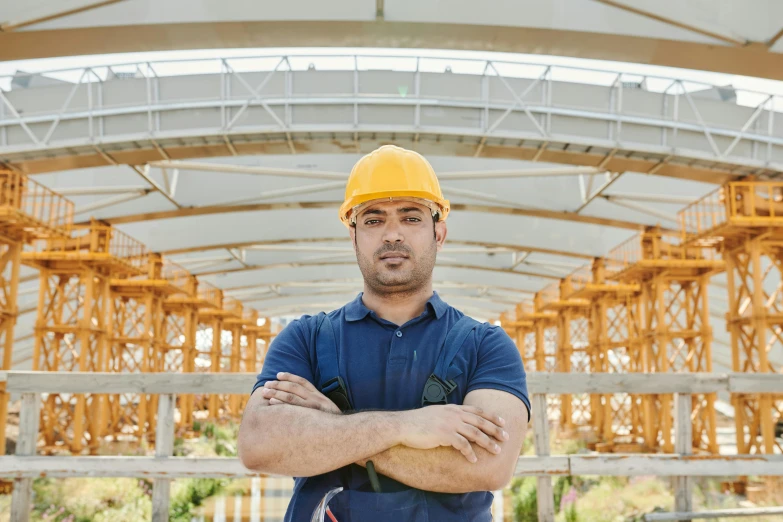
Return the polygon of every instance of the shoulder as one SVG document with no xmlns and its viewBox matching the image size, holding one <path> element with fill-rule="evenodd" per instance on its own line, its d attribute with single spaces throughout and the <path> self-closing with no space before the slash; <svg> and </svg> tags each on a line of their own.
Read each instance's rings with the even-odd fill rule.
<svg viewBox="0 0 783 522">
<path fill-rule="evenodd" d="M 307 343 L 317 332 L 319 323 L 325 318 L 330 320 L 335 328 L 343 321 L 343 308 L 342 308 L 323 314 L 311 315 L 304 315 L 289 322 L 276 338 L 283 337 L 287 339 L 291 339 L 296 338 L 303 342 Z"/>
<path fill-rule="evenodd" d="M 467 316 L 475 322 L 473 333 L 476 340 L 481 344 L 486 342 L 491 343 L 502 342 L 504 338 L 513 344 L 513 342 L 503 328 L 488 322 L 477 320 L 471 316 Z M 449 305 L 445 312 L 446 322 L 449 328 L 455 324 L 461 319 L 467 315 L 464 312 L 450 305 Z"/>
</svg>

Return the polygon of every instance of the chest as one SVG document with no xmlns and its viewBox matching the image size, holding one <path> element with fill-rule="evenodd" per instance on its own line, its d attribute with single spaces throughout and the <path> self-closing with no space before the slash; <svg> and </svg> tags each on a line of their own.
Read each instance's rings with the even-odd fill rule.
<svg viewBox="0 0 783 522">
<path fill-rule="evenodd" d="M 406 410 L 420 407 L 422 395 L 426 381 L 435 369 L 449 327 L 448 320 L 421 323 L 407 327 L 396 327 L 379 324 L 372 321 L 347 324 L 336 333 L 338 364 L 340 375 L 346 384 L 353 407 L 360 410 Z M 457 387 L 449 397 L 449 402 L 461 404 L 467 389 L 470 368 L 475 367 L 476 347 L 472 339 L 468 339 L 454 358 L 447 375 L 457 383 Z M 320 380 L 316 355 L 314 371 Z"/>
</svg>

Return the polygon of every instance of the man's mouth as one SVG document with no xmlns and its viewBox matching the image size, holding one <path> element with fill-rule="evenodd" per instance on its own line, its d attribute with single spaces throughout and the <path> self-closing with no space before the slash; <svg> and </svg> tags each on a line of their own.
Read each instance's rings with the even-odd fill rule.
<svg viewBox="0 0 783 522">
<path fill-rule="evenodd" d="M 393 253 L 389 253 L 383 254 L 380 258 L 381 260 L 398 261 L 400 261 L 409 257 L 405 254 L 396 252 L 391 252 Z"/>
</svg>

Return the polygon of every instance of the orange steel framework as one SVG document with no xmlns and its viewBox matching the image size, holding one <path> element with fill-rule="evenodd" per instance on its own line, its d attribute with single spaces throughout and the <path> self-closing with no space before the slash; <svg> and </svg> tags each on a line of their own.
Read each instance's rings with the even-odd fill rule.
<svg viewBox="0 0 783 522">
<path fill-rule="evenodd" d="M 725 269 L 725 263 L 711 249 L 694 246 L 687 247 L 666 239 L 658 227 L 649 229 L 620 245 L 609 253 L 610 270 L 606 277 L 622 283 L 639 283 L 641 291 L 642 332 L 641 355 L 642 367 L 635 370 L 648 373 L 671 372 L 712 372 L 711 333 L 707 290 L 710 276 Z M 661 449 L 668 453 L 674 452 L 672 395 L 648 395 L 643 398 L 644 409 L 643 426 L 645 444 L 650 449 Z M 718 454 L 716 433 L 715 394 L 694 395 L 693 410 L 693 450 Z"/>
<path fill-rule="evenodd" d="M 120 373 L 154 372 L 162 370 L 166 339 L 163 323 L 164 317 L 163 306 L 167 297 L 186 293 L 189 280 L 188 272 L 172 263 L 165 262 L 160 254 L 150 253 L 145 257 L 142 275 L 111 278 L 110 283 L 110 303 L 111 333 L 108 371 Z M 156 396 L 131 394 L 114 394 L 108 396 L 109 418 L 109 433 L 115 436 L 130 435 L 138 439 L 147 438 L 151 440 L 154 435 L 154 423 L 157 405 Z"/>
<path fill-rule="evenodd" d="M 588 349 L 589 333 L 589 302 L 583 299 L 576 299 L 565 297 L 572 293 L 569 280 L 561 280 L 550 285 L 538 293 L 537 309 L 543 312 L 552 311 L 556 317 L 555 327 L 556 335 L 556 343 L 554 353 L 554 371 L 568 373 L 572 372 L 587 373 L 591 371 Z M 573 396 L 568 394 L 560 396 L 560 428 L 570 433 L 580 426 L 589 426 L 591 422 L 591 410 L 590 399 L 588 395 Z"/>
<path fill-rule="evenodd" d="M 163 312 L 161 342 L 162 355 L 159 361 L 160 365 L 158 372 L 191 373 L 195 371 L 196 344 L 199 310 L 207 308 L 219 308 L 220 302 L 218 290 L 207 285 L 200 287 L 196 277 L 188 274 L 184 287 L 184 292 L 168 296 L 164 301 L 162 307 Z M 178 420 L 179 426 L 191 426 L 193 421 L 193 412 L 194 404 L 192 395 L 177 396 L 180 415 Z"/>
<path fill-rule="evenodd" d="M 194 363 L 194 371 L 216 373 L 223 371 L 230 371 L 232 352 L 240 348 L 243 308 L 241 302 L 232 298 L 223 296 L 222 290 L 214 289 L 216 296 L 217 307 L 199 310 L 198 316 L 199 330 L 201 342 L 197 342 Z M 218 418 L 220 410 L 230 411 L 229 397 L 213 394 L 196 396 L 194 400 L 194 410 L 206 410 L 209 418 L 214 419 Z M 238 330 L 230 330 L 232 339 L 231 344 L 223 349 L 223 333 L 227 326 L 231 327 L 239 321 Z M 234 331 L 238 331 L 240 335 L 234 335 Z"/>
<path fill-rule="evenodd" d="M 73 223 L 73 203 L 63 197 L 16 172 L 0 170 L 0 370 L 10 370 L 12 363 L 12 353 L 14 338 L 14 328 L 17 317 L 17 300 L 20 268 L 22 251 L 25 244 L 35 240 L 67 237 Z M 5 454 L 7 410 L 9 398 L 5 391 L 5 381 L 0 386 L 0 455 Z"/>
<path fill-rule="evenodd" d="M 733 371 L 752 373 L 783 373 L 783 183 L 768 181 L 744 181 L 729 183 L 680 211 L 680 222 L 687 244 L 697 246 L 712 246 L 720 251 L 726 263 L 729 306 L 726 319 L 731 341 Z M 783 432 L 783 395 L 734 393 L 732 397 L 735 413 L 737 448 L 740 454 L 761 453 L 780 453 L 783 449 L 775 436 L 777 431 Z"/>
<path fill-rule="evenodd" d="M 51 238 L 34 242 L 32 250 L 22 253 L 22 262 L 40 269 L 40 279 L 37 321 L 34 330 L 35 339 L 32 369 L 44 371 L 106 371 L 108 364 L 107 350 L 111 335 L 112 324 L 108 313 L 111 300 L 109 282 L 114 277 L 143 275 L 147 249 L 142 244 L 107 225 L 93 221 L 88 225 L 74 226 L 72 236 L 67 238 Z M 46 447 L 51 450 L 59 439 L 72 453 L 80 453 L 86 444 L 92 453 L 97 450 L 100 436 L 105 433 L 106 423 L 105 399 L 100 395 L 49 394 L 44 402 L 41 414 L 41 429 Z"/>
<path fill-rule="evenodd" d="M 568 276 L 565 281 L 563 297 L 572 300 L 585 300 L 589 302 L 589 342 L 587 351 L 589 359 L 589 371 L 595 372 L 614 373 L 641 371 L 641 365 L 639 360 L 641 332 L 639 297 L 639 285 L 618 283 L 606 280 L 606 260 L 599 258 Z M 590 398 L 590 417 L 596 438 L 607 449 L 623 447 L 628 450 L 642 441 L 642 427 L 640 397 L 632 394 L 593 394 Z"/>
</svg>

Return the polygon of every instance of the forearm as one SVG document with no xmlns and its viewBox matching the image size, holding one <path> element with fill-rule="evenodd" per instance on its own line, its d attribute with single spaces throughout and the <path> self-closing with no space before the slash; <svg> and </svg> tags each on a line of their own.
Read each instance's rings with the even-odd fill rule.
<svg viewBox="0 0 783 522">
<path fill-rule="evenodd" d="M 349 415 L 337 415 L 321 411 L 286 405 L 270 406 L 259 404 L 254 408 L 246 410 L 239 435 L 240 458 L 245 466 L 255 471 L 292 476 L 311 476 L 324 473 L 370 457 L 398 444 L 397 438 L 399 433 L 395 420 L 396 414 L 389 412 L 372 412 Z"/>
<path fill-rule="evenodd" d="M 372 460 L 377 472 L 409 486 L 427 491 L 447 493 L 461 493 L 477 491 L 485 491 L 497 489 L 498 484 L 505 483 L 505 470 L 498 471 L 502 466 L 501 455 L 494 455 L 474 444 L 474 449 L 479 461 L 471 464 L 457 451 L 452 448 L 444 447 L 427 450 L 412 449 L 404 446 L 395 446 L 359 463 L 365 464 L 367 460 Z"/>
</svg>

